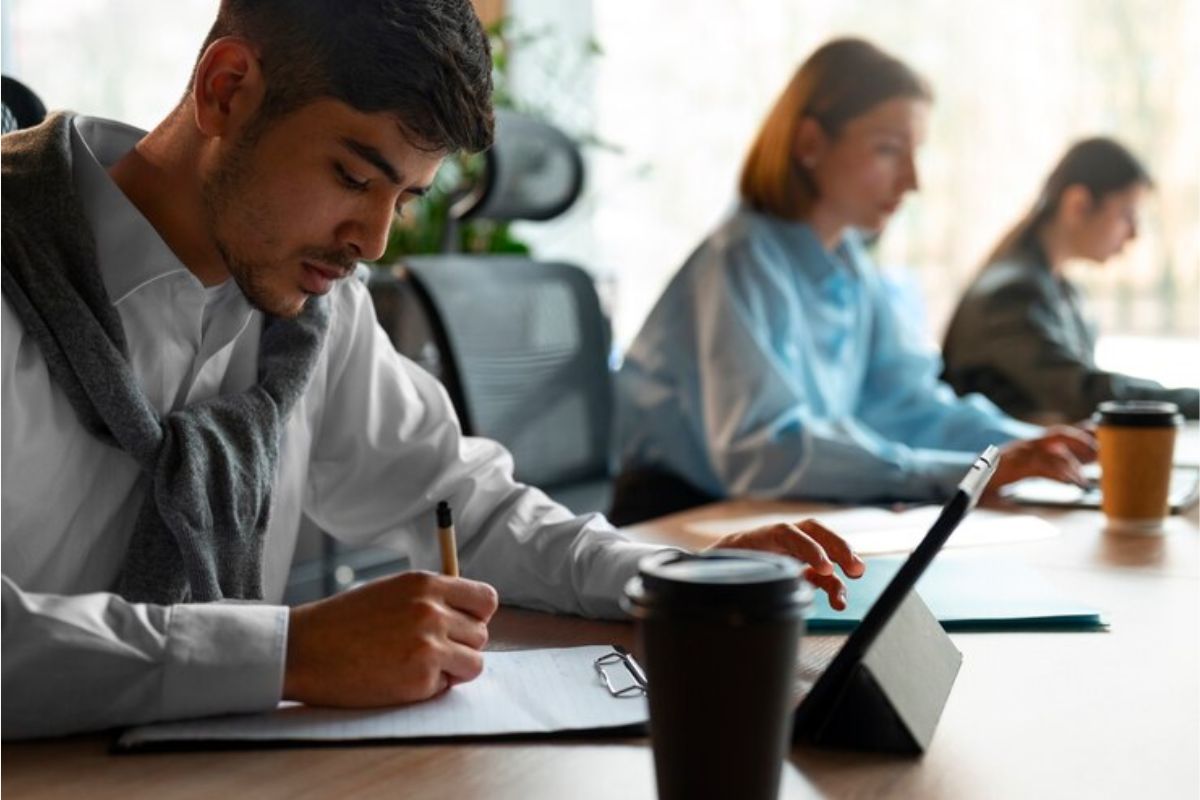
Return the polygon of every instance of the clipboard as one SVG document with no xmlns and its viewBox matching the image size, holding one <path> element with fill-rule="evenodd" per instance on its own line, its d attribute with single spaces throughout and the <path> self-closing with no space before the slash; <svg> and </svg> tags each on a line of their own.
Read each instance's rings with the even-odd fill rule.
<svg viewBox="0 0 1200 800">
<path fill-rule="evenodd" d="M 405 706 L 379 709 L 334 709 L 285 704 L 270 712 L 157 723 L 128 729 L 117 739 L 117 750 L 173 749 L 203 747 L 270 746 L 285 744 L 351 744 L 386 741 L 434 741 L 594 734 L 645 733 L 648 718 L 644 673 L 626 650 L 607 646 L 485 652 L 485 670 L 478 679 L 454 687 L 434 699 Z"/>
</svg>

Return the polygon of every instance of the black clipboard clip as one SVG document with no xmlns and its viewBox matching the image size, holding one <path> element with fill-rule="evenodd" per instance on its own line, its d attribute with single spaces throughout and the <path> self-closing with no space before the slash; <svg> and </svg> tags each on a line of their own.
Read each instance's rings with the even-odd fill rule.
<svg viewBox="0 0 1200 800">
<path fill-rule="evenodd" d="M 648 683 L 642 667 L 638 664 L 633 655 L 620 645 L 613 645 L 613 652 L 604 655 L 594 660 L 593 666 L 610 695 L 621 698 L 646 696 Z M 610 668 L 615 668 L 622 665 L 632 680 L 631 684 L 623 681 L 619 684 L 614 684 L 609 675 Z"/>
</svg>

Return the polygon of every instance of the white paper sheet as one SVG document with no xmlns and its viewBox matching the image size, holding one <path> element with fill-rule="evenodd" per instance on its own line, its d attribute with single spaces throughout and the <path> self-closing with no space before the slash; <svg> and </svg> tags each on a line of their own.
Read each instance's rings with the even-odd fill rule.
<svg viewBox="0 0 1200 800">
<path fill-rule="evenodd" d="M 476 680 L 456 686 L 434 700 L 397 708 L 366 710 L 317 709 L 295 704 L 283 704 L 275 712 L 160 723 L 130 729 L 122 735 L 117 745 L 126 748 L 165 743 L 208 742 L 337 741 L 546 733 L 610 728 L 644 723 L 649 717 L 644 697 L 612 697 L 593 668 L 594 659 L 613 651 L 605 645 L 568 648 L 485 652 L 483 673 Z M 618 689 L 624 676 L 615 671 L 608 673 Z"/>
<path fill-rule="evenodd" d="M 861 555 L 872 555 L 911 552 L 924 537 L 942 508 L 930 505 L 897 512 L 879 508 L 857 508 L 814 513 L 809 515 L 843 537 Z M 976 508 L 959 526 L 946 543 L 946 548 L 1012 543 L 1054 537 L 1059 530 L 1048 521 L 1032 515 L 1016 514 Z M 800 518 L 795 514 L 774 513 L 695 522 L 685 526 L 689 532 L 718 538 L 724 535 L 780 522 L 796 522 Z"/>
</svg>

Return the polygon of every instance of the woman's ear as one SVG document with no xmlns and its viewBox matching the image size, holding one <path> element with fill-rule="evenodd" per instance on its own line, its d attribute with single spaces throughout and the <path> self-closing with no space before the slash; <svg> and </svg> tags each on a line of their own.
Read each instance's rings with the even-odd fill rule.
<svg viewBox="0 0 1200 800">
<path fill-rule="evenodd" d="M 1091 194 L 1086 187 L 1081 184 L 1073 184 L 1066 187 L 1062 192 L 1060 196 L 1058 215 L 1063 222 L 1072 225 L 1077 225 L 1083 222 L 1094 210 L 1094 202 Z"/>
<path fill-rule="evenodd" d="M 794 145 L 794 156 L 797 162 L 810 172 L 818 166 L 828 147 L 828 138 L 820 123 L 810 116 L 804 116 L 800 121 L 796 130 L 796 137 Z"/>
<path fill-rule="evenodd" d="M 265 86 L 257 51 L 247 40 L 236 37 L 225 37 L 215 41 L 206 49 L 196 67 L 192 88 L 196 126 L 207 137 L 228 137 L 255 116 L 263 98 Z"/>
</svg>

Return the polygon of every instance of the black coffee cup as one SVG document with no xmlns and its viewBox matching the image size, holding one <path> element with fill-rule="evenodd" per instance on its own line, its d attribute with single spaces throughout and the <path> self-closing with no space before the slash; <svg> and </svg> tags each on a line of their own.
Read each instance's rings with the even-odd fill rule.
<svg viewBox="0 0 1200 800">
<path fill-rule="evenodd" d="M 790 558 L 766 553 L 728 549 L 698 553 L 666 552 L 647 557 L 639 565 L 639 575 L 627 583 L 622 605 L 638 621 L 638 636 L 649 686 L 650 725 L 659 799 L 736 798 L 743 800 L 772 800 L 777 797 L 783 761 L 791 740 L 792 696 L 799 642 L 804 629 L 804 613 L 813 596 L 811 588 L 801 580 L 801 564 Z"/>
</svg>

